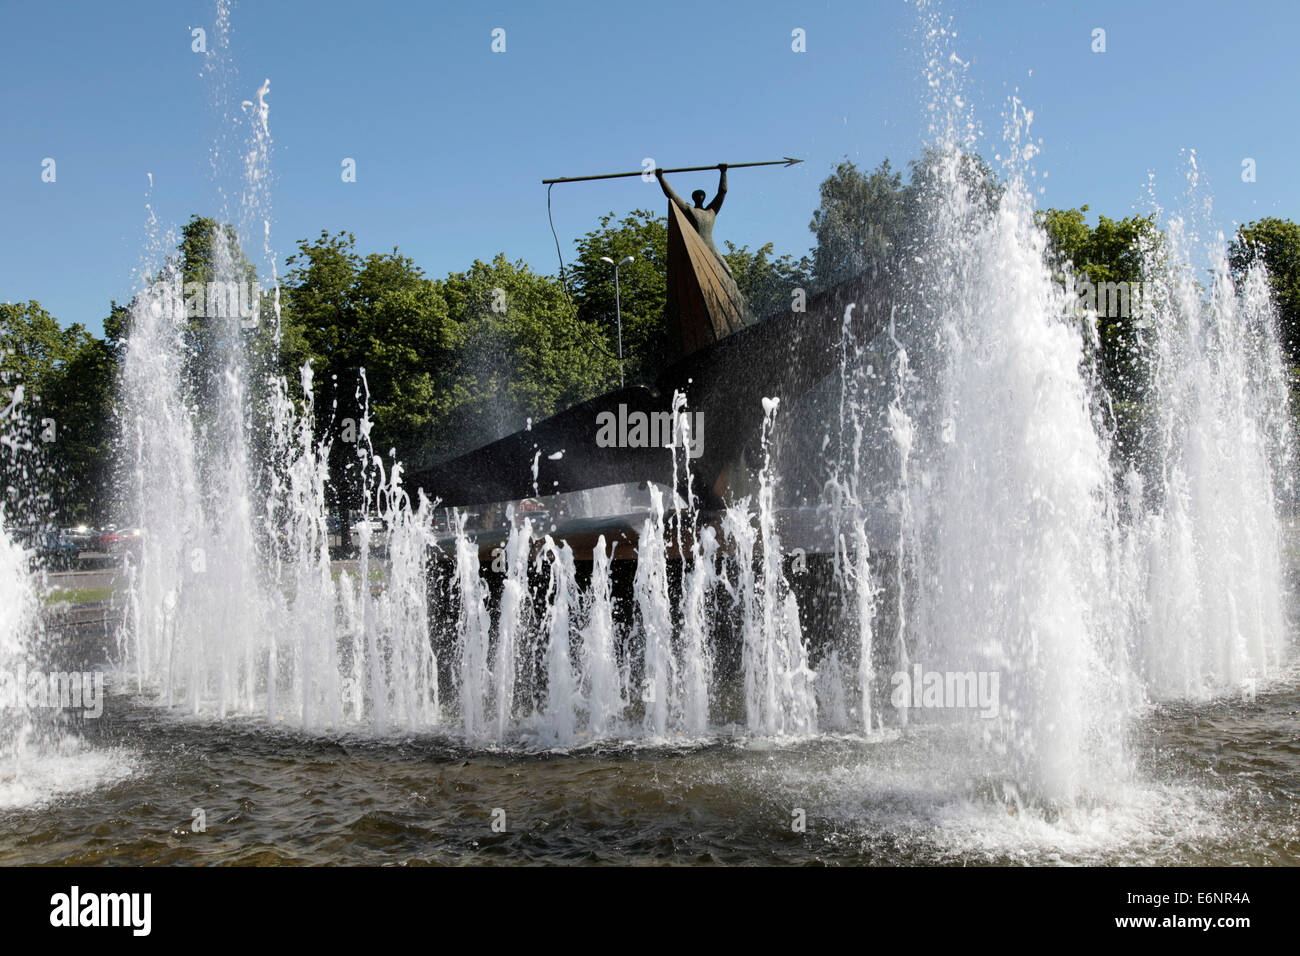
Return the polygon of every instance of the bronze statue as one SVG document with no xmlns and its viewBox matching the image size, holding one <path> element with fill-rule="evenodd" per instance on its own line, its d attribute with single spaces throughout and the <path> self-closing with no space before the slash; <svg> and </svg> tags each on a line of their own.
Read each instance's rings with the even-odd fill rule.
<svg viewBox="0 0 1300 956">
<path fill-rule="evenodd" d="M 683 201 L 665 181 L 663 168 L 656 168 L 655 174 L 666 197 L 680 209 L 691 223 L 704 243 L 731 275 L 730 266 L 714 244 L 712 234 L 714 223 L 723 203 L 727 190 L 727 164 L 721 162 L 717 167 L 720 172 L 718 191 L 713 200 L 706 207 L 704 200 L 707 194 L 702 190 L 695 190 L 692 194 L 693 206 Z"/>
<path fill-rule="evenodd" d="M 674 480 L 683 499 L 692 490 L 706 509 L 719 511 L 738 495 L 748 493 L 749 452 L 760 449 L 764 399 L 795 400 L 834 372 L 843 340 L 846 308 L 854 308 L 853 335 L 865 347 L 891 319 L 895 283 L 907 284 L 892 272 L 865 273 L 810 297 L 799 314 L 782 308 L 758 322 L 712 240 L 712 226 L 725 197 L 727 164 L 720 164 L 719 194 L 706 206 L 702 189 L 693 192 L 694 206 L 684 203 L 654 170 L 668 199 L 666 249 L 666 367 L 650 382 L 620 388 L 567 409 L 467 453 L 407 474 L 407 484 L 452 507 L 528 499 L 542 493 L 558 494 L 611 485 L 651 481 L 671 486 Z M 710 428 L 700 456 L 686 469 L 660 447 L 610 447 L 598 441 L 597 421 L 604 413 L 662 415 L 677 391 L 687 396 L 690 410 L 702 412 Z M 596 532 L 635 541 L 636 533 L 602 519 L 591 519 Z M 610 177 L 580 177 L 547 182 L 567 182 Z"/>
</svg>

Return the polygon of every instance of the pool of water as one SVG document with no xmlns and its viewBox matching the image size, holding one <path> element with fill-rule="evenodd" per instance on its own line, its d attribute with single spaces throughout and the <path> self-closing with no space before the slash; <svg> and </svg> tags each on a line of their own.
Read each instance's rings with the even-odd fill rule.
<svg viewBox="0 0 1300 956">
<path fill-rule="evenodd" d="M 723 728 L 714 738 L 690 745 L 603 744 L 557 752 L 473 751 L 441 736 L 311 736 L 252 720 L 213 722 L 179 717 L 123 696 L 110 698 L 103 718 L 85 722 L 79 738 L 27 765 L 0 769 L 0 864 L 629 864 L 1300 864 L 1300 676 L 1294 671 L 1254 697 L 1155 707 L 1133 725 L 1130 744 L 1139 770 L 1130 782 L 1064 808 L 1019 801 L 985 756 L 942 728 L 914 728 L 867 738 L 826 735 L 798 741 L 753 741 Z"/>
</svg>

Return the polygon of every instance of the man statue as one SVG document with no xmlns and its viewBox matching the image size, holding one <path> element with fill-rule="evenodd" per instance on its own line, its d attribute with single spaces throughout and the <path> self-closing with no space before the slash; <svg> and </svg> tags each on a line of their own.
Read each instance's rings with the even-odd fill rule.
<svg viewBox="0 0 1300 956">
<path fill-rule="evenodd" d="M 716 167 L 721 171 L 717 194 L 707 206 L 703 203 L 707 193 L 702 190 L 697 190 L 692 193 L 693 206 L 683 201 L 665 181 L 663 168 L 655 168 L 655 174 L 666 197 L 680 209 L 693 226 L 704 243 L 713 253 L 730 275 L 731 271 L 726 259 L 722 256 L 714 244 L 712 234 L 714 223 L 723 203 L 727 189 L 727 164 L 721 163 Z"/>
</svg>

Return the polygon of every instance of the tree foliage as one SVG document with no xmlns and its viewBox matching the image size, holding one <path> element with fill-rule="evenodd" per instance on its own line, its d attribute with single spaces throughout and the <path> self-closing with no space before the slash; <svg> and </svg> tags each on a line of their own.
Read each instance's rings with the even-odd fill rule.
<svg viewBox="0 0 1300 956">
<path fill-rule="evenodd" d="M 14 519 L 27 521 L 57 518 L 69 522 L 99 518 L 107 503 L 102 498 L 105 467 L 110 458 L 109 440 L 112 424 L 112 399 L 116 368 L 109 347 L 78 323 L 64 327 L 36 301 L 0 304 L 0 401 L 12 411 L 5 425 L 7 442 L 4 460 L 4 479 L 10 501 L 6 512 Z"/>
<path fill-rule="evenodd" d="M 1279 322 L 1279 334 L 1290 364 L 1300 366 L 1300 223 L 1269 216 L 1240 227 L 1228 249 L 1229 266 L 1239 280 L 1251 265 L 1260 259 L 1267 268 Z"/>
<path fill-rule="evenodd" d="M 1094 292 L 1080 301 L 1095 321 L 1101 379 L 1110 396 L 1116 432 L 1116 451 L 1122 456 L 1131 456 L 1137 452 L 1145 394 L 1149 381 L 1140 340 L 1147 324 L 1141 293 L 1148 263 L 1160 261 L 1165 241 L 1152 216 L 1132 216 L 1118 221 L 1099 214 L 1096 226 L 1087 225 L 1088 205 L 1075 209 L 1048 209 L 1037 212 L 1036 219 L 1047 235 L 1049 260 L 1059 281 Z M 1105 290 L 1123 290 L 1109 295 Z"/>
<path fill-rule="evenodd" d="M 826 289 L 863 272 L 883 266 L 906 236 L 907 202 L 901 174 L 892 169 L 887 158 L 871 173 L 860 171 L 852 161 L 845 159 L 820 186 L 820 205 L 813 213 L 809 228 L 817 236 L 812 261 L 813 276 L 818 289 Z"/>
<path fill-rule="evenodd" d="M 270 291 L 260 290 L 261 319 L 253 328 L 203 315 L 187 315 L 182 332 L 190 365 L 189 398 L 203 402 L 220 383 L 218 336 L 239 335 L 254 396 L 272 373 L 296 383 L 303 364 L 313 367 L 316 435 L 331 442 L 331 492 L 340 511 L 358 503 L 356 442 L 362 413 L 361 370 L 365 370 L 374 449 L 417 467 L 461 453 L 619 385 L 618 316 L 621 312 L 623 364 L 627 383 L 652 383 L 675 351 L 666 323 L 667 221 L 652 211 L 638 209 L 620 217 L 611 212 L 575 243 L 575 256 L 559 277 L 540 274 L 502 254 L 434 279 L 399 251 L 362 255 L 346 230 L 299 241 L 282 282 L 278 317 Z M 815 241 L 807 256 L 776 255 L 772 242 L 751 247 L 727 242 L 724 254 L 740 289 L 758 318 L 789 312 L 795 288 L 817 292 L 909 253 L 929 234 L 933 195 L 955 179 L 966 186 L 972 218 L 997 206 L 1003 189 L 979 155 L 930 150 L 907 166 L 907 179 L 886 160 L 868 173 L 845 159 L 825 178 L 809 225 Z M 55 421 L 57 438 L 39 451 L 53 476 L 44 483 L 62 520 L 104 520 L 110 503 L 103 493 L 113 455 L 115 384 L 131 322 L 132 309 L 112 302 L 100 341 L 79 325 L 63 326 L 36 302 L 0 305 L 0 341 L 7 394 L 22 383 L 30 413 Z M 1088 220 L 1085 207 L 1042 210 L 1037 219 L 1048 236 L 1050 265 L 1063 281 L 1067 272 L 1095 283 L 1141 283 L 1147 255 L 1161 252 L 1162 237 L 1151 217 Z M 1289 359 L 1300 366 L 1300 225 L 1271 217 L 1241 227 L 1228 253 L 1238 275 L 1259 258 L 1268 266 Z M 233 227 L 195 214 L 182 229 L 177 249 L 161 273 L 183 282 L 206 283 L 219 279 L 258 282 Z M 1140 316 L 1096 310 L 1101 375 L 1114 401 L 1122 437 L 1141 414 L 1143 371 L 1137 364 Z M 613 261 L 633 260 L 619 267 L 616 305 Z"/>
<path fill-rule="evenodd" d="M 630 255 L 634 260 L 618 269 L 625 374 L 627 382 L 652 381 L 675 350 L 664 317 L 667 293 L 667 220 L 647 210 L 636 210 L 616 222 L 613 212 L 600 218 L 600 227 L 576 240 L 577 256 L 565 274 L 580 320 L 592 330 L 603 354 L 618 358 L 614 269 L 602 257 L 618 262 Z M 606 385 L 618 385 L 616 360 Z"/>
<path fill-rule="evenodd" d="M 366 398 L 373 423 L 371 441 L 380 454 L 394 453 L 412 467 L 464 452 L 602 391 L 615 371 L 613 362 L 594 345 L 597 329 L 586 328 L 558 283 L 498 254 L 490 263 L 475 261 L 469 269 L 440 280 L 429 279 L 413 261 L 397 252 L 359 256 L 351 233 L 323 234 L 315 242 L 301 241 L 290 262 L 283 289 L 284 364 L 286 373 L 310 360 L 316 383 L 318 432 L 333 439 L 332 472 L 348 506 L 355 503 L 354 442 Z"/>
<path fill-rule="evenodd" d="M 932 195 L 953 179 L 964 185 L 972 201 L 972 214 L 996 208 L 1003 190 L 984 158 L 972 153 L 951 153 L 930 147 L 920 159 L 909 162 L 909 181 L 905 186 L 902 175 L 885 159 L 870 174 L 861 170 L 850 160 L 841 161 L 820 187 L 820 202 L 809 225 L 817 240 L 812 255 L 813 287 L 821 291 L 862 273 L 885 268 L 893 257 L 916 245 L 926 236 L 928 211 L 936 207 Z"/>
<path fill-rule="evenodd" d="M 809 290 L 812 284 L 812 261 L 806 256 L 797 260 L 788 254 L 773 258 L 774 244 L 769 242 L 751 253 L 746 246 L 737 247 L 728 241 L 725 255 L 741 293 L 749 304 L 752 312 L 759 320 L 790 312 L 795 288 Z"/>
</svg>

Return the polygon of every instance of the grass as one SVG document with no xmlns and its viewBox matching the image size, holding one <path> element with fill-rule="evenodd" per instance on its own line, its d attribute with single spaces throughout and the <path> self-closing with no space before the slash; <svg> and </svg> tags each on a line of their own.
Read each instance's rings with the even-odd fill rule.
<svg viewBox="0 0 1300 956">
<path fill-rule="evenodd" d="M 378 567 L 370 567 L 368 576 L 371 583 L 384 581 L 383 569 Z M 343 570 L 337 567 L 331 568 L 331 577 L 333 581 L 337 582 Z M 355 579 L 356 574 L 354 569 L 348 573 Z"/>
<path fill-rule="evenodd" d="M 115 588 L 108 586 L 95 587 L 64 589 L 54 589 L 43 595 L 43 603 L 48 605 L 62 602 L 77 603 L 86 603 L 104 601 L 109 599 L 115 594 Z"/>
</svg>

